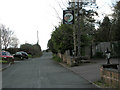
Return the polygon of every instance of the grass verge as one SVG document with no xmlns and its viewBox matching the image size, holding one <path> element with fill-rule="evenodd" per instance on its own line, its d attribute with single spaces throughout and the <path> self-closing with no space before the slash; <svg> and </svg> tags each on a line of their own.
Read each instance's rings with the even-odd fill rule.
<svg viewBox="0 0 120 90">
<path fill-rule="evenodd" d="M 8 61 L 2 60 L 0 60 L 0 63 L 8 63 Z"/>
<path fill-rule="evenodd" d="M 102 88 L 111 88 L 108 84 L 104 83 L 101 81 L 97 81 L 93 83 L 95 84 Z"/>
</svg>

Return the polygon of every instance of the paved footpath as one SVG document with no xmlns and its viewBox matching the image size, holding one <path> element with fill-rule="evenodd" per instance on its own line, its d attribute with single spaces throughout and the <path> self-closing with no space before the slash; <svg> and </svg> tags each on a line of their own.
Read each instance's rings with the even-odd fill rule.
<svg viewBox="0 0 120 90">
<path fill-rule="evenodd" d="M 42 57 L 41 58 L 31 59 L 20 62 L 18 62 L 12 65 L 8 68 L 2 72 L 2 87 L 5 88 L 96 88 L 95 86 L 86 80 L 75 73 L 72 72 L 68 69 L 67 69 L 60 65 L 56 62 L 52 60 L 51 61 L 52 55 L 52 53 L 44 53 Z"/>
<path fill-rule="evenodd" d="M 81 76 L 87 80 L 91 82 L 95 82 L 101 80 L 100 73 L 100 67 L 102 64 L 106 64 L 107 62 L 107 60 L 103 59 L 100 59 L 96 60 L 91 60 L 90 59 L 91 63 L 84 63 L 79 66 L 71 67 L 67 67 L 67 68 L 71 70 Z M 120 64 L 118 61 L 118 59 L 112 59 L 109 61 L 113 64 Z M 64 64 L 65 68 L 66 66 Z"/>
</svg>

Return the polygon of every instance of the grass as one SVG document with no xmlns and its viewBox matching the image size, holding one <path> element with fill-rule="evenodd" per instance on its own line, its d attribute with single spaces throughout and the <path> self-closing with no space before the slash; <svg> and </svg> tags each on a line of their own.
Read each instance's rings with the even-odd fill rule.
<svg viewBox="0 0 120 90">
<path fill-rule="evenodd" d="M 104 83 L 101 81 L 97 81 L 93 83 L 101 87 L 102 88 L 111 88 L 108 84 Z"/>
<path fill-rule="evenodd" d="M 8 63 L 8 61 L 2 60 L 0 60 L 0 63 Z"/>
<path fill-rule="evenodd" d="M 28 57 L 31 58 L 32 58 L 32 55 L 28 54 Z"/>
<path fill-rule="evenodd" d="M 40 55 L 34 55 L 28 54 L 28 57 L 31 58 L 37 58 L 42 56 L 42 53 L 38 54 Z"/>
</svg>

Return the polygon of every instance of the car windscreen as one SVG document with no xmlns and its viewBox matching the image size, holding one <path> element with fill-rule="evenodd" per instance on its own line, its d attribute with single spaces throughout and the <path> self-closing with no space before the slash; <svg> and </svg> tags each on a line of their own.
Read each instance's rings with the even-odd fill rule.
<svg viewBox="0 0 120 90">
<path fill-rule="evenodd" d="M 2 55 L 7 55 L 6 52 L 2 52 Z"/>
<path fill-rule="evenodd" d="M 10 56 L 12 55 L 8 52 L 5 53 L 9 56 Z"/>
<path fill-rule="evenodd" d="M 2 52 L 2 55 L 5 56 L 10 56 L 12 55 L 8 52 Z"/>
<path fill-rule="evenodd" d="M 21 55 L 21 52 L 16 52 L 16 55 Z"/>
</svg>

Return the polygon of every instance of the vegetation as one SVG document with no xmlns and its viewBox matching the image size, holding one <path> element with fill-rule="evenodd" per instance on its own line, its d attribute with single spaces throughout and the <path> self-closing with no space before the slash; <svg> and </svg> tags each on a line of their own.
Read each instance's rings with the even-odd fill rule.
<svg viewBox="0 0 120 90">
<path fill-rule="evenodd" d="M 15 54 L 16 52 L 23 51 L 27 52 L 30 58 L 35 57 L 40 57 L 42 54 L 41 48 L 39 44 L 34 44 L 34 45 L 27 43 L 23 44 L 19 47 L 21 48 L 8 48 L 7 51 L 8 51 L 12 54 Z"/>
<path fill-rule="evenodd" d="M 61 24 L 58 29 L 57 27 L 54 32 L 53 30 L 52 36 L 51 34 L 51 39 L 49 40 L 48 45 L 49 49 L 54 53 L 61 52 L 59 53 L 63 53 L 67 50 L 73 50 L 73 35 L 72 37 L 73 34 L 72 27 L 71 27 L 68 25 Z"/>
<path fill-rule="evenodd" d="M 60 62 L 62 62 L 62 59 L 61 58 L 54 54 L 52 59 L 55 61 Z"/>
<path fill-rule="evenodd" d="M 119 1 L 113 6 L 114 8 L 114 13 L 112 14 L 112 18 L 109 18 L 109 16 L 105 16 L 102 22 L 98 21 L 99 26 L 96 30 L 95 27 L 95 22 L 96 20 L 94 18 L 95 15 L 99 15 L 98 14 L 96 11 L 90 10 L 86 10 L 84 7 L 82 10 L 83 14 L 81 15 L 82 19 L 80 21 L 81 37 L 81 55 L 85 55 L 84 51 L 84 47 L 87 46 L 91 46 L 91 51 L 92 49 L 92 43 L 96 42 L 110 42 L 112 47 L 112 43 L 115 41 L 117 41 L 117 43 L 120 39 L 119 34 L 120 36 L 120 29 L 119 31 L 120 25 L 119 26 L 120 22 L 120 1 Z M 67 25 L 61 24 L 57 27 L 54 28 L 56 29 L 52 32 L 51 37 L 51 38 L 48 42 L 48 46 L 49 50 L 50 50 L 54 53 L 63 53 L 67 50 L 70 50 L 71 53 L 73 50 L 73 33 L 73 29 L 72 25 Z M 120 50 L 118 42 L 117 44 L 114 48 L 117 55 Z M 75 20 L 76 34 L 76 38 L 78 38 L 77 33 L 78 35 L 78 29 L 77 25 L 78 23 L 76 18 Z M 97 53 L 96 52 L 96 57 L 104 57 L 101 52 Z M 77 49 L 79 48 L 76 45 Z M 78 42 L 75 43 L 78 44 Z M 76 14 L 76 11 L 75 12 Z"/>
<path fill-rule="evenodd" d="M 58 27 L 55 27 L 55 31 L 53 31 L 51 35 L 51 39 L 48 42 L 48 48 L 54 53 L 58 53 L 58 52 L 63 54 L 63 52 L 64 54 L 66 50 L 70 50 L 71 55 L 74 47 L 73 43 L 74 45 L 73 34 L 73 25 L 60 24 Z M 81 47 L 84 48 L 86 46 L 90 45 L 93 39 L 94 35 L 93 35 L 95 31 L 95 25 L 93 24 L 95 21 L 92 16 L 97 15 L 97 13 L 95 11 L 91 10 L 81 9 L 83 10 L 83 14 L 81 15 L 83 19 L 82 18 L 80 23 L 81 29 Z M 75 20 L 75 24 L 76 30 L 74 31 L 76 35 L 75 37 L 78 38 L 77 33 L 78 35 L 78 30 L 77 23 L 78 23 L 76 19 Z M 82 49 L 81 53 L 83 53 L 82 55 L 84 55 L 84 52 Z M 77 40 L 76 43 L 77 44 L 78 44 Z M 76 47 L 78 48 L 77 45 Z M 76 11 L 75 12 L 76 14 Z"/>
<path fill-rule="evenodd" d="M 7 58 L 9 59 L 2 58 L 2 60 L 0 60 L 0 63 L 5 64 L 7 64 L 12 63 L 13 65 L 14 61 L 12 58 Z"/>
<path fill-rule="evenodd" d="M 95 40 L 98 42 L 109 42 L 110 40 L 111 35 L 110 37 L 111 24 L 109 17 L 105 16 L 107 17 L 104 17 L 103 21 L 100 25 L 100 26 L 96 32 L 96 36 Z"/>
<path fill-rule="evenodd" d="M 116 56 L 119 57 L 120 57 L 119 53 L 120 49 L 120 42 L 119 44 L 120 40 L 120 35 L 119 37 L 120 33 L 120 29 L 119 31 L 120 25 L 119 26 L 120 22 L 120 16 L 119 18 L 120 14 L 120 1 L 118 1 L 116 5 L 114 7 L 114 13 L 112 14 L 112 18 L 111 20 L 108 16 L 104 17 L 103 21 L 100 25 L 100 26 L 97 30 L 95 36 L 95 41 L 98 42 L 110 42 L 112 44 L 114 43 L 114 47 L 114 52 L 116 52 Z M 114 42 L 115 42 L 116 42 L 115 44 Z"/>
<path fill-rule="evenodd" d="M 105 58 L 105 57 L 102 52 L 96 52 L 94 56 L 94 58 Z"/>
<path fill-rule="evenodd" d="M 3 49 L 7 50 L 8 47 L 17 48 L 19 41 L 17 37 L 15 36 L 13 31 L 8 28 L 5 27 L 5 25 L 1 25 L 0 27 L 1 33 L 1 41 Z"/>
<path fill-rule="evenodd" d="M 28 43 L 23 44 L 19 47 L 21 48 L 18 48 L 19 41 L 17 37 L 15 36 L 13 31 L 8 28 L 5 27 L 5 25 L 0 25 L 1 35 L 1 44 L 3 45 L 1 45 L 3 49 L 4 50 L 8 51 L 12 54 L 14 54 L 19 51 L 24 51 L 28 53 L 29 55 L 29 57 L 38 57 L 42 55 L 41 48 L 39 44 L 38 43 L 33 45 Z"/>
<path fill-rule="evenodd" d="M 8 63 L 8 61 L 4 60 L 0 60 L 0 64 L 3 63 L 1 64 L 5 63 Z"/>
<path fill-rule="evenodd" d="M 97 81 L 93 83 L 95 84 L 102 88 L 111 88 L 108 84 L 104 83 L 101 81 Z"/>
<path fill-rule="evenodd" d="M 96 38 L 95 36 L 96 41 L 103 42 L 115 41 L 119 41 L 120 39 L 119 34 L 120 36 L 120 29 L 119 31 L 120 25 L 119 26 L 120 20 L 120 16 L 119 18 L 120 14 L 120 1 L 118 2 L 117 3 L 114 7 L 114 13 L 112 15 L 112 19 L 111 19 L 107 16 L 104 17 L 103 21 L 100 25 L 96 32 Z"/>
</svg>

